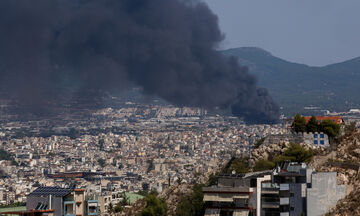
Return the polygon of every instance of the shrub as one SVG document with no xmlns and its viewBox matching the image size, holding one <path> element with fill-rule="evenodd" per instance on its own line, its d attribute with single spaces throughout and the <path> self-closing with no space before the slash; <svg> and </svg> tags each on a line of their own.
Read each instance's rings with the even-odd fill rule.
<svg viewBox="0 0 360 216">
<path fill-rule="evenodd" d="M 245 159 L 241 159 L 239 158 L 234 160 L 233 160 L 231 164 L 230 169 L 228 171 L 232 172 L 233 170 L 238 174 L 242 173 L 246 173 L 249 172 L 249 168 L 248 163 Z"/>
<path fill-rule="evenodd" d="M 314 153 L 311 149 L 307 150 L 305 148 L 298 144 L 292 143 L 290 143 L 290 146 L 285 150 L 283 154 L 274 158 L 274 162 L 278 164 L 279 164 L 287 160 L 295 162 L 300 162 L 298 163 L 305 162 L 309 163 L 314 155 Z"/>
<path fill-rule="evenodd" d="M 273 169 L 275 167 L 275 163 L 271 161 L 265 160 L 260 160 L 256 162 L 253 168 L 253 171 L 261 171 Z"/>
</svg>

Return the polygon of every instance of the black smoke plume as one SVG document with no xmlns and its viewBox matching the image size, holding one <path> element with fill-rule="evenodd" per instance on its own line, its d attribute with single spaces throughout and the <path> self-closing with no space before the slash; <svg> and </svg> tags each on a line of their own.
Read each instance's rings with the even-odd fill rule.
<svg viewBox="0 0 360 216">
<path fill-rule="evenodd" d="M 145 94 L 157 95 L 174 104 L 190 106 L 231 108 L 234 115 L 244 117 L 246 121 L 253 123 L 261 122 L 268 123 L 277 121 L 279 108 L 264 89 L 257 88 L 256 79 L 247 72 L 247 68 L 240 67 L 235 59 L 222 56 L 216 49 L 224 37 L 219 28 L 217 18 L 210 10 L 206 4 L 195 0 L 0 0 L 0 88 L 6 97 L 19 100 L 26 104 L 41 104 L 51 98 L 56 98 L 63 94 L 65 88 L 77 89 L 78 91 L 97 90 L 107 91 L 123 89 L 133 85 L 141 86 Z"/>
</svg>

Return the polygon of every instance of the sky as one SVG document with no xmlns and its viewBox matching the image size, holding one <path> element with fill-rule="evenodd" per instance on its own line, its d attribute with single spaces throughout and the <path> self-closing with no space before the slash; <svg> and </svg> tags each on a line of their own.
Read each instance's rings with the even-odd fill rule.
<svg viewBox="0 0 360 216">
<path fill-rule="evenodd" d="M 250 46 L 260 47 L 270 52 L 276 56 L 294 62 L 301 63 L 313 66 L 321 66 L 344 61 L 360 56 L 360 0 L 204 0 L 219 18 L 220 27 L 225 34 L 226 38 L 221 45 L 220 49 Z"/>
</svg>

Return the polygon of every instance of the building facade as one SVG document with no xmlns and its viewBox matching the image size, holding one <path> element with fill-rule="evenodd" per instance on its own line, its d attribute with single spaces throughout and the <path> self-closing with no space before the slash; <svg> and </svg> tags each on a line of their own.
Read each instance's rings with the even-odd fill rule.
<svg viewBox="0 0 360 216">
<path fill-rule="evenodd" d="M 28 212 L 39 211 L 51 216 L 94 216 L 98 215 L 98 200 L 91 200 L 86 198 L 86 194 L 84 189 L 67 188 L 53 187 L 40 187 L 28 195 L 26 207 Z"/>
<path fill-rule="evenodd" d="M 249 216 L 298 216 L 302 215 L 307 216 L 320 216 L 324 214 L 334 207 L 338 201 L 346 196 L 346 185 L 337 185 L 337 174 L 334 172 L 315 172 L 304 163 L 296 163 L 286 162 L 274 170 L 240 175 L 219 176 L 217 185 L 212 187 L 207 187 L 203 188 L 205 206 L 206 210 L 205 215 L 210 216 Z"/>
</svg>

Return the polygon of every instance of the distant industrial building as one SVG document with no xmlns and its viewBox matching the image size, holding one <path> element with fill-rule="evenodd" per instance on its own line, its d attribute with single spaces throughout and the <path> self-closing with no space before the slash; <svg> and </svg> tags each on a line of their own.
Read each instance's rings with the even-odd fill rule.
<svg viewBox="0 0 360 216">
<path fill-rule="evenodd" d="M 228 175 L 218 176 L 218 184 L 215 186 L 203 188 L 205 206 L 206 210 L 205 215 L 208 216 L 297 216 L 301 215 L 310 216 L 319 216 L 324 214 L 336 205 L 337 201 L 345 197 L 347 188 L 343 185 L 337 185 L 336 173 L 332 172 L 315 172 L 304 163 L 300 164 L 287 162 L 272 171 L 268 171 L 252 173 L 241 175 Z"/>
</svg>

